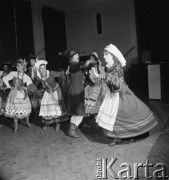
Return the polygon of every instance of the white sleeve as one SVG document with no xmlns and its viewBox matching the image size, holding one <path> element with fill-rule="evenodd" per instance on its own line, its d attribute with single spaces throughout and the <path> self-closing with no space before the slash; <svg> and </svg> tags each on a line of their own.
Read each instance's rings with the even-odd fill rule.
<svg viewBox="0 0 169 180">
<path fill-rule="evenodd" d="M 10 87 L 9 82 L 11 80 L 16 76 L 16 72 L 14 71 L 12 72 L 11 72 L 7 75 L 2 78 L 3 81 L 7 87 Z"/>
<path fill-rule="evenodd" d="M 31 79 L 28 75 L 25 74 L 24 77 L 24 84 L 25 82 L 27 86 L 28 86 L 33 83 Z"/>
</svg>

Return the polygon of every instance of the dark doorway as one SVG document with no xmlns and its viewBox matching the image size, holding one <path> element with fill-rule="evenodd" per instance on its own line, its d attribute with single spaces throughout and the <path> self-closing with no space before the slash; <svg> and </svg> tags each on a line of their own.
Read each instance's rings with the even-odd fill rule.
<svg viewBox="0 0 169 180">
<path fill-rule="evenodd" d="M 151 52 L 151 59 L 152 63 L 161 62 L 168 62 L 169 56 L 168 50 L 169 48 L 169 31 L 168 20 L 169 14 L 167 2 L 169 2 L 164 0 L 165 1 L 157 0 L 158 1 L 150 0 L 144 0 L 138 1 L 140 0 L 135 0 L 135 12 L 136 16 L 137 34 L 138 40 L 139 54 L 140 58 L 142 55 L 142 51 L 147 51 L 147 50 Z"/>
<path fill-rule="evenodd" d="M 26 0 L 14 0 L 15 4 L 15 11 L 16 27 L 17 45 L 17 51 L 18 57 L 26 57 L 30 55 L 28 54 L 34 53 L 34 47 L 33 30 L 32 17 L 31 2 Z"/>
<path fill-rule="evenodd" d="M 10 0 L 6 0 L 4 1 L 0 1 L 0 62 L 7 61 L 15 61 L 13 60 L 17 57 L 16 48 L 16 42 L 15 29 L 14 12 L 14 1 Z"/>
<path fill-rule="evenodd" d="M 67 49 L 66 35 L 65 20 L 65 16 L 64 12 L 55 10 L 55 9 L 43 6 L 42 11 L 42 16 L 44 28 L 45 47 L 46 58 L 49 63 L 48 68 L 54 70 L 60 68 L 66 68 L 67 64 L 66 60 L 61 55 L 60 57 L 59 52 L 61 52 Z"/>
<path fill-rule="evenodd" d="M 0 60 L 3 61 L 14 61 L 19 57 L 25 57 L 29 55 L 30 53 L 34 53 L 34 48 L 33 31 L 32 18 L 31 9 L 31 5 L 30 1 L 24 0 L 6 0 L 0 2 Z"/>
</svg>

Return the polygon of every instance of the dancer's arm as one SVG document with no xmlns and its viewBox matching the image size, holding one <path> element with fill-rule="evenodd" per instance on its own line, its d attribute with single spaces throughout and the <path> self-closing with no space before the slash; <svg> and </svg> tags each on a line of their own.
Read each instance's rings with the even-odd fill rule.
<svg viewBox="0 0 169 180">
<path fill-rule="evenodd" d="M 69 71 L 70 73 L 74 73 L 80 70 L 84 70 L 89 67 L 90 63 L 90 62 L 88 59 L 85 63 L 83 62 L 75 63 L 71 65 Z"/>
<path fill-rule="evenodd" d="M 26 75 L 24 81 L 26 83 L 27 87 L 22 87 L 29 92 L 27 93 L 29 94 L 34 93 L 38 93 L 38 90 L 36 86 L 35 87 L 35 83 L 34 85 L 30 77 Z"/>
<path fill-rule="evenodd" d="M 2 79 L 4 83 L 7 87 L 7 88 L 11 88 L 11 84 L 10 86 L 9 81 L 13 79 L 15 76 L 17 72 L 13 72 L 15 71 L 11 72 L 7 75 L 2 78 Z"/>
</svg>

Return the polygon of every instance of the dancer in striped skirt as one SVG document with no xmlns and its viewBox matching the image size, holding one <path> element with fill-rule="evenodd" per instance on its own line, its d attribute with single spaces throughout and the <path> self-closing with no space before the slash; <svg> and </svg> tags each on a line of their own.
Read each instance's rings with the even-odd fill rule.
<svg viewBox="0 0 169 180">
<path fill-rule="evenodd" d="M 39 116 L 42 116 L 43 120 L 43 121 L 45 125 L 43 129 L 46 129 L 47 126 L 52 123 L 56 122 L 55 120 L 60 117 L 64 114 L 66 114 L 66 111 L 63 99 L 61 90 L 58 84 L 55 80 L 55 78 L 61 76 L 61 73 L 63 72 L 50 71 L 46 69 L 47 61 L 43 60 L 39 60 L 35 65 L 39 71 L 38 76 L 42 84 L 44 89 L 44 93 L 41 101 L 40 110 Z M 59 130 L 60 128 L 60 123 L 56 123 L 56 130 Z"/>
<path fill-rule="evenodd" d="M 28 127 L 30 127 L 29 118 L 31 111 L 31 105 L 30 100 L 27 93 L 28 89 L 30 90 L 33 85 L 32 81 L 29 76 L 25 74 L 26 68 L 26 61 L 22 59 L 19 59 L 17 62 L 17 67 L 16 65 L 17 71 L 13 71 L 11 72 L 7 75 L 3 77 L 3 80 L 7 88 L 11 89 L 11 90 L 7 99 L 4 115 L 11 118 L 14 118 L 15 127 L 14 132 L 17 132 L 18 128 L 18 119 L 21 119 L 26 118 L 26 120 Z M 13 85 L 12 87 L 9 83 L 10 80 L 13 80 Z"/>
<path fill-rule="evenodd" d="M 109 137 L 114 139 L 112 145 L 114 145 L 120 142 L 125 138 L 132 138 L 150 131 L 153 128 L 157 125 L 157 121 L 153 113 L 141 100 L 137 98 L 134 94 L 129 88 L 125 82 L 122 67 L 126 66 L 126 62 L 123 56 L 116 46 L 111 44 L 106 46 L 104 50 L 104 58 L 107 65 L 107 69 L 106 73 L 103 78 L 105 79 L 108 89 L 105 97 L 103 102 L 101 106 L 97 118 L 96 116 L 96 121 L 100 127 L 104 128 L 105 135 Z"/>
</svg>

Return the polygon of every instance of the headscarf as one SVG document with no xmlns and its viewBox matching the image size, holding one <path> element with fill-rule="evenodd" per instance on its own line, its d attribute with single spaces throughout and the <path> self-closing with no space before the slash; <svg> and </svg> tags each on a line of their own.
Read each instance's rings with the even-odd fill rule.
<svg viewBox="0 0 169 180">
<path fill-rule="evenodd" d="M 45 65 L 45 66 L 49 63 L 45 60 L 39 60 L 35 63 L 35 67 L 37 71 L 37 76 L 40 77 L 41 77 L 39 71 L 39 69 L 41 65 Z"/>
<path fill-rule="evenodd" d="M 107 51 L 115 56 L 120 62 L 123 68 L 126 64 L 126 61 L 122 54 L 116 46 L 112 44 L 109 45 L 104 48 L 105 51 Z"/>
</svg>

